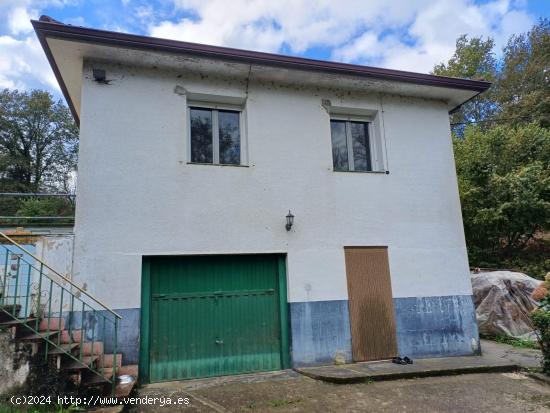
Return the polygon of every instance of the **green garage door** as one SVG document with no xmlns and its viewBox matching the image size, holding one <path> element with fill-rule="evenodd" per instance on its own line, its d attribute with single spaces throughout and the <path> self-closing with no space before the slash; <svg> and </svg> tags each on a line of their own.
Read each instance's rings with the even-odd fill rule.
<svg viewBox="0 0 550 413">
<path fill-rule="evenodd" d="M 149 382 L 185 379 L 281 369 L 288 367 L 287 311 L 284 266 L 284 257 L 275 255 L 228 255 L 224 256 L 200 256 L 152 257 L 144 260 L 143 289 L 148 301 L 142 308 L 143 321 L 149 320 L 147 325 L 142 324 L 142 338 L 141 371 Z M 148 371 L 144 371 L 144 364 L 148 365 Z"/>
</svg>

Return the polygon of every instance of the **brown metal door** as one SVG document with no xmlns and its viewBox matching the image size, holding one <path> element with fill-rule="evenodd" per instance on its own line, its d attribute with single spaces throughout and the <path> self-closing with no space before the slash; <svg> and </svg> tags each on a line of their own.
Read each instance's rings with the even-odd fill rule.
<svg viewBox="0 0 550 413">
<path fill-rule="evenodd" d="M 386 359 L 397 355 L 396 332 L 387 247 L 345 247 L 345 258 L 348 287 L 352 345 L 352 353 L 354 361 L 362 361 Z"/>
</svg>

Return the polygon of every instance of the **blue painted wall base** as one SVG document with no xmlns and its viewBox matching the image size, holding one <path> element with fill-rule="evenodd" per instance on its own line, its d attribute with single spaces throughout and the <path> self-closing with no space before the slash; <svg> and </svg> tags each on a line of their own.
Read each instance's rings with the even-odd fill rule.
<svg viewBox="0 0 550 413">
<path fill-rule="evenodd" d="M 455 296 L 394 298 L 398 346 L 399 353 L 413 358 L 423 358 L 480 354 L 478 330 L 472 296 Z M 349 313 L 347 300 L 337 300 L 333 301 L 297 302 L 290 303 L 292 357 L 293 367 L 333 364 L 337 354 L 342 355 L 348 363 L 352 361 Z"/>
<path fill-rule="evenodd" d="M 418 297 L 394 298 L 398 345 L 399 354 L 415 358 L 441 357 L 479 354 L 479 338 L 472 296 L 444 296 L 442 297 Z M 336 357 L 352 363 L 350 326 L 348 304 L 348 300 L 332 300 L 330 301 L 300 302 L 289 303 L 291 328 L 291 354 L 293 367 L 324 365 L 333 364 Z M 117 348 L 123 356 L 123 364 L 137 364 L 139 360 L 139 340 L 140 308 L 115 309 L 123 318 L 120 323 Z M 104 332 L 101 317 L 93 317 L 92 313 L 86 311 L 84 319 L 84 326 L 86 340 L 104 341 L 106 353 L 112 352 L 114 329 L 108 322 Z M 82 317 L 80 312 L 74 312 L 71 318 L 68 313 L 64 313 L 67 323 L 71 319 L 73 329 L 80 329 L 82 325 Z"/>
<path fill-rule="evenodd" d="M 70 323 L 72 329 L 84 329 L 84 341 L 104 341 L 104 350 L 106 354 L 112 353 L 114 349 L 114 324 L 110 321 L 104 322 L 104 316 L 109 320 L 113 319 L 112 315 L 105 311 L 97 311 L 95 316 L 91 311 L 84 311 L 84 318 L 81 311 L 63 313 L 67 327 Z M 115 309 L 115 311 L 123 317 L 119 322 L 117 342 L 117 354 L 122 354 L 122 365 L 135 364 L 139 363 L 139 340 L 140 308 L 134 308 L 132 309 Z"/>
<path fill-rule="evenodd" d="M 423 297 L 394 298 L 394 304 L 397 328 L 398 348 L 400 355 L 419 358 L 471 355 L 480 354 L 478 330 L 472 296 L 466 295 L 457 296 Z"/>
<path fill-rule="evenodd" d="M 297 302 L 290 303 L 291 335 L 291 354 L 293 367 L 321 365 L 333 364 L 336 355 L 345 358 L 346 362 L 351 362 L 351 340 L 348 305 L 348 300 L 336 300 L 334 301 Z"/>
</svg>

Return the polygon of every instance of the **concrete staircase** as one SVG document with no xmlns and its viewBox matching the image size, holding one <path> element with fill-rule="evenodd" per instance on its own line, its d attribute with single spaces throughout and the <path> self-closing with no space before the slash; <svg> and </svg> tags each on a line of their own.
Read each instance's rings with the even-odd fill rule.
<svg viewBox="0 0 550 413">
<path fill-rule="evenodd" d="M 6 234 L 0 232 L 0 329 L 8 329 L 13 340 L 31 345 L 33 354 L 43 354 L 45 360 L 50 366 L 69 378 L 78 386 L 87 386 L 104 387 L 110 396 L 126 397 L 137 382 L 137 366 L 123 366 L 122 355 L 117 350 L 121 316 L 72 281 L 70 277 L 61 274 Z M 120 376 L 131 375 L 131 380 L 120 380 Z M 83 326 L 87 329 L 85 334 L 78 326 Z"/>
<path fill-rule="evenodd" d="M 115 396 L 120 398 L 128 396 L 136 384 L 138 373 L 138 365 L 122 365 L 122 354 L 107 354 L 104 350 L 104 343 L 100 341 L 91 342 L 83 337 L 82 330 L 70 330 L 66 328 L 64 319 L 59 317 L 47 317 L 39 320 L 32 316 L 19 318 L 20 305 L 7 305 L 0 308 L 0 329 L 9 330 L 12 339 L 24 343 L 32 345 L 32 354 L 44 354 L 49 366 L 65 374 L 75 385 L 87 387 L 104 387 L 104 395 L 112 395 L 113 373 L 118 378 L 124 375 L 131 375 L 134 379 L 129 383 L 121 383 L 115 379 Z"/>
</svg>

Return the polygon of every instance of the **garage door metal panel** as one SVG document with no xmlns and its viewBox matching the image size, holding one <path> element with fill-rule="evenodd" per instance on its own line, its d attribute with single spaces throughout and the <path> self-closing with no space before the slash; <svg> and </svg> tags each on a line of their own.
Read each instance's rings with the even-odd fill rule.
<svg viewBox="0 0 550 413">
<path fill-rule="evenodd" d="M 280 369 L 282 348 L 278 274 L 278 257 L 263 255 L 231 256 L 157 257 L 151 259 L 150 266 L 151 292 L 150 381 L 158 381 L 184 379 Z"/>
</svg>

